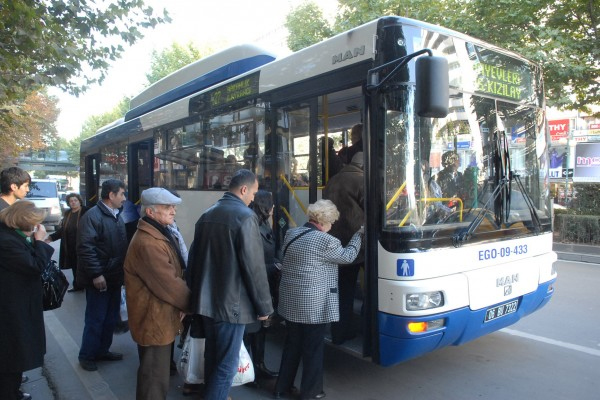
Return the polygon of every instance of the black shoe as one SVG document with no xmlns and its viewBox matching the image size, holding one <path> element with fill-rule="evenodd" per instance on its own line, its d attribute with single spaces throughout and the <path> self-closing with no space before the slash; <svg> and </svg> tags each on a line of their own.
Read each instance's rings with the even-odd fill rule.
<svg viewBox="0 0 600 400">
<path fill-rule="evenodd" d="M 204 384 L 190 384 L 184 383 L 182 390 L 183 395 L 186 396 L 194 395 L 203 393 L 204 388 Z"/>
<path fill-rule="evenodd" d="M 309 400 L 317 399 L 321 399 L 326 397 L 326 395 L 324 391 L 321 391 L 321 392 L 313 397 L 312 396 Z"/>
<path fill-rule="evenodd" d="M 73 287 L 69 289 L 68 288 L 67 292 L 77 292 L 82 291 L 85 289 L 77 287 Z"/>
<path fill-rule="evenodd" d="M 341 337 L 333 337 L 332 335 L 332 344 L 336 345 L 340 345 L 346 342 L 346 341 L 350 341 L 356 338 L 358 334 L 354 333 L 352 334 L 348 334 Z"/>
<path fill-rule="evenodd" d="M 288 394 L 292 395 L 296 395 L 299 393 L 298 389 L 294 386 L 293 386 L 286 392 L 281 392 L 275 391 L 273 394 L 273 398 L 275 399 L 279 399 L 286 396 Z"/>
<path fill-rule="evenodd" d="M 28 393 L 23 392 L 19 390 L 20 398 L 20 400 L 31 400 L 32 398 L 32 396 Z"/>
<path fill-rule="evenodd" d="M 278 372 L 274 372 L 268 369 L 264 363 L 259 363 L 255 365 L 255 372 L 257 376 L 263 378 L 268 379 L 277 378 L 278 376 Z"/>
<path fill-rule="evenodd" d="M 123 359 L 123 354 L 109 351 L 103 355 L 97 357 L 97 360 L 106 361 L 118 361 Z"/>
<path fill-rule="evenodd" d="M 80 359 L 79 361 L 81 368 L 87 371 L 97 371 L 97 365 L 95 361 L 90 360 Z"/>
<path fill-rule="evenodd" d="M 128 321 L 118 321 L 116 325 L 114 330 L 114 334 L 121 334 L 125 333 L 129 331 Z"/>
</svg>

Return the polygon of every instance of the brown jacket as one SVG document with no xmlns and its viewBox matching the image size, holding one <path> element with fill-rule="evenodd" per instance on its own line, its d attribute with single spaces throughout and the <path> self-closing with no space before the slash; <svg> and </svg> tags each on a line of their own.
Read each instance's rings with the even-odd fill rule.
<svg viewBox="0 0 600 400">
<path fill-rule="evenodd" d="M 175 337 L 182 328 L 179 315 L 180 311 L 188 312 L 190 300 L 190 291 L 182 277 L 182 268 L 177 254 L 165 236 L 149 223 L 141 219 L 138 223 L 138 228 L 130 244 L 125 260 L 124 267 L 129 326 L 133 340 L 140 345 L 144 346 L 159 345 L 166 345 L 174 341 Z"/>
</svg>

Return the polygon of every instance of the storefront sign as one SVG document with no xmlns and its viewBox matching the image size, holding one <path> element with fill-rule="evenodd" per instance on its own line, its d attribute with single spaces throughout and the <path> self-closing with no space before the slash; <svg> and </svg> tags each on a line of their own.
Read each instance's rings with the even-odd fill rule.
<svg viewBox="0 0 600 400">
<path fill-rule="evenodd" d="M 593 182 L 595 183 L 600 182 L 600 143 L 577 143 L 575 150 L 575 166 L 573 180 L 575 182 Z"/>
<path fill-rule="evenodd" d="M 557 141 L 563 138 L 568 138 L 570 119 L 562 119 L 560 120 L 552 120 L 548 121 L 549 128 L 552 141 Z"/>
</svg>

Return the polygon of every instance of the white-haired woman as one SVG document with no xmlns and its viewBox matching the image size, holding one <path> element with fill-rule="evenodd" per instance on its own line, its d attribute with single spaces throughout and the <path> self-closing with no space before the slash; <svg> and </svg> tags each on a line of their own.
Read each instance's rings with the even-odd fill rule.
<svg viewBox="0 0 600 400">
<path fill-rule="evenodd" d="M 327 233 L 333 224 L 339 217 L 339 213 L 334 203 L 329 200 L 320 200 L 308 207 L 309 222 L 303 226 L 289 230 L 286 235 L 282 246 L 284 255 L 280 288 L 278 314 L 286 320 L 287 337 L 284 347 L 278 379 L 275 388 L 274 397 L 278 398 L 292 390 L 299 362 L 303 361 L 303 369 L 300 392 L 302 399 L 320 399 L 326 396 L 323 390 L 323 353 L 326 324 L 339 320 L 338 291 L 338 276 L 337 269 L 339 264 L 349 264 L 356 258 L 361 246 L 362 232 L 358 231 L 353 236 L 345 248 L 338 239 Z"/>
</svg>

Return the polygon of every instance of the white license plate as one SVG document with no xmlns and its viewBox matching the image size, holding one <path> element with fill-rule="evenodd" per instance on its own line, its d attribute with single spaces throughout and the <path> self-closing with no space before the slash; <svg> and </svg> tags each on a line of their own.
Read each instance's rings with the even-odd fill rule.
<svg viewBox="0 0 600 400">
<path fill-rule="evenodd" d="M 485 315 L 484 322 L 485 323 L 512 313 L 516 312 L 518 305 L 518 300 L 513 300 L 513 301 L 491 308 L 487 310 Z"/>
</svg>

